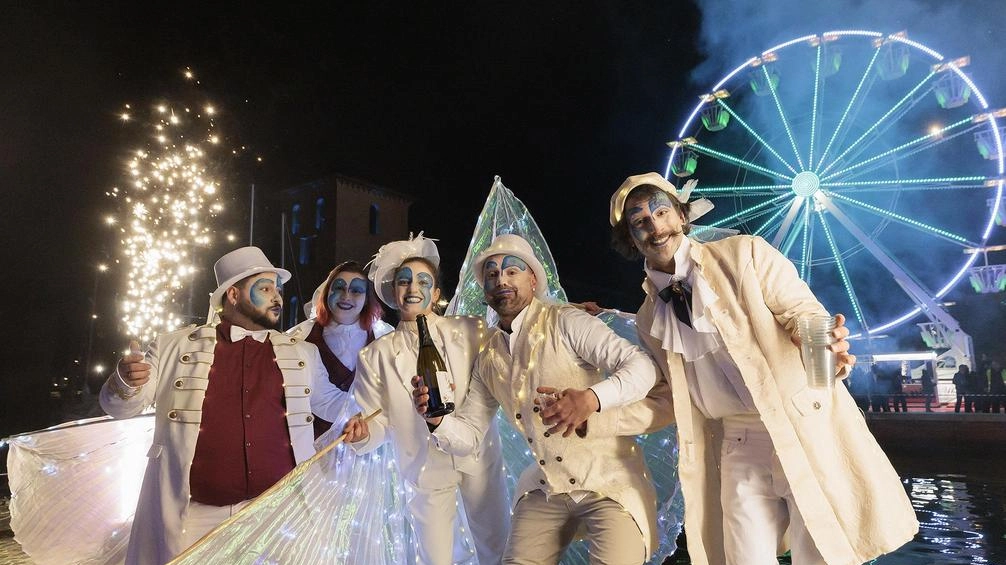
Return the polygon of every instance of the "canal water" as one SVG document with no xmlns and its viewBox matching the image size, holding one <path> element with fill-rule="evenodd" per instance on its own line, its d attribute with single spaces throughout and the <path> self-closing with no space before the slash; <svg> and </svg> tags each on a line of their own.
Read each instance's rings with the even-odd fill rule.
<svg viewBox="0 0 1006 565">
<path fill-rule="evenodd" d="M 896 551 L 874 560 L 868 565 L 1006 565 L 1006 452 L 989 452 L 987 456 L 965 455 L 935 451 L 931 453 L 907 455 L 894 454 L 890 457 L 914 506 L 921 529 L 914 539 Z M 690 565 L 690 560 L 683 554 L 666 559 L 665 565 Z M 790 564 L 788 557 L 782 557 L 779 563 Z"/>
<path fill-rule="evenodd" d="M 895 455 L 890 458 L 899 473 L 915 508 L 920 524 L 920 531 L 914 539 L 894 553 L 882 557 L 872 562 L 877 565 L 952 565 L 961 564 L 1006 565 L 1006 453 L 991 451 L 985 456 L 972 455 L 965 457 L 935 450 L 932 454 Z"/>
</svg>

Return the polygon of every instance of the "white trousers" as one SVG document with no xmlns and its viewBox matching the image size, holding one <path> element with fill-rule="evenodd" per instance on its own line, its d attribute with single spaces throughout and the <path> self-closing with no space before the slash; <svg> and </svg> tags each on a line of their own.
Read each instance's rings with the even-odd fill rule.
<svg viewBox="0 0 1006 565">
<path fill-rule="evenodd" d="M 194 544 L 216 527 L 237 512 L 249 504 L 251 499 L 234 505 L 220 506 L 207 505 L 190 500 L 182 521 L 181 540 L 180 547 L 187 548 Z"/>
<path fill-rule="evenodd" d="M 733 419 L 725 418 L 724 423 L 724 436 L 721 454 L 721 501 L 724 517 L 723 523 L 725 552 L 727 565 L 777 565 L 777 552 L 787 531 L 792 553 L 792 565 L 826 565 L 807 530 L 773 447 L 769 434 L 761 423 L 744 418 Z"/>
<path fill-rule="evenodd" d="M 486 472 L 474 475 L 455 472 L 457 484 L 441 489 L 428 489 L 410 485 L 411 493 L 408 504 L 413 526 L 417 536 L 418 561 L 420 565 L 446 565 L 466 559 L 465 550 L 453 537 L 457 530 L 459 494 L 471 533 L 480 565 L 500 565 L 510 530 L 510 511 L 502 465 L 488 467 Z"/>
</svg>

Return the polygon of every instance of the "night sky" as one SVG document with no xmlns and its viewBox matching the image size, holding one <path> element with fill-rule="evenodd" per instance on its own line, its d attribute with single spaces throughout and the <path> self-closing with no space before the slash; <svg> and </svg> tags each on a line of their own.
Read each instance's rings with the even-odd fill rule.
<svg viewBox="0 0 1006 565">
<path fill-rule="evenodd" d="M 227 133 L 264 159 L 260 166 L 250 158 L 234 159 L 221 231 L 247 235 L 247 185 L 253 181 L 266 194 L 333 173 L 354 176 L 414 196 L 409 228 L 439 239 L 444 271 L 456 273 L 495 174 L 529 207 L 549 243 L 569 297 L 634 310 L 641 298 L 639 265 L 621 259 L 608 245 L 607 211 L 610 194 L 627 175 L 664 168 L 669 141 L 708 80 L 774 40 L 835 28 L 826 21 L 868 17 L 870 3 L 846 1 L 793 22 L 793 1 L 775 3 L 692 2 L 416 3 L 332 3 L 328 7 L 208 8 L 202 4 L 89 3 L 75 9 L 41 2 L 0 2 L 0 195 L 0 221 L 8 240 L 0 257 L 9 281 L 2 303 L 8 334 L 0 359 L 0 436 L 55 423 L 47 393 L 55 376 L 71 374 L 86 352 L 96 264 L 116 256 L 117 239 L 101 220 L 115 205 L 104 192 L 124 179 L 124 155 L 137 145 L 141 130 L 116 119 L 124 103 L 145 107 L 177 95 L 201 97 L 220 108 Z M 964 3 L 976 7 L 974 28 L 946 32 L 953 51 L 974 44 L 996 48 L 984 55 L 986 68 L 1002 68 L 1004 46 L 993 26 L 1005 21 L 1001 2 Z M 118 335 L 115 304 L 124 273 L 114 268 L 98 280 L 97 360 L 112 363 Z M 923 32 L 939 38 L 941 23 L 923 15 L 945 9 L 936 2 L 873 3 L 906 9 L 904 18 L 886 12 L 862 24 L 885 32 L 921 26 Z M 181 77 L 186 66 L 201 80 L 197 88 Z M 211 280 L 214 254 L 203 266 L 202 277 Z M 278 228 L 260 237 L 278 239 Z M 998 9 L 998 17 L 976 8 Z"/>
</svg>

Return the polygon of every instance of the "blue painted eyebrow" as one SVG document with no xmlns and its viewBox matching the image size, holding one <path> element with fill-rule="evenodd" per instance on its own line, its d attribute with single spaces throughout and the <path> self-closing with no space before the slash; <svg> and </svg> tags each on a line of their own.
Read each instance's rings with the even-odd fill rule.
<svg viewBox="0 0 1006 565">
<path fill-rule="evenodd" d="M 514 266 L 518 268 L 522 271 L 526 271 L 528 266 L 527 263 L 518 257 L 509 255 L 506 255 L 503 260 L 503 268 L 505 269 L 509 267 Z"/>
<path fill-rule="evenodd" d="M 252 286 L 256 288 L 266 284 L 271 284 L 280 287 L 275 280 L 267 278 L 260 278 L 254 282 Z"/>
<path fill-rule="evenodd" d="M 660 207 L 664 206 L 674 208 L 673 204 L 670 200 L 670 196 L 663 192 L 656 194 L 650 199 L 648 205 L 651 213 L 656 211 Z"/>
<path fill-rule="evenodd" d="M 349 286 L 350 290 L 355 292 L 366 293 L 367 291 L 367 284 L 365 279 L 359 278 L 354 278 L 351 282 Z"/>
</svg>

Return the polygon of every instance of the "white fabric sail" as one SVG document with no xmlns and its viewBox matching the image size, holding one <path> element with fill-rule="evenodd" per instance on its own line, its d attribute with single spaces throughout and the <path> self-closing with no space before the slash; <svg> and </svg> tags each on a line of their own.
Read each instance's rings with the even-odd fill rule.
<svg viewBox="0 0 1006 565">
<path fill-rule="evenodd" d="M 71 422 L 47 429 L 23 434 L 9 438 L 8 473 L 12 496 L 10 501 L 11 527 L 24 552 L 38 565 L 111 565 L 123 562 L 130 529 L 146 462 L 146 454 L 152 442 L 154 418 L 148 413 L 125 421 L 102 417 Z"/>
</svg>

